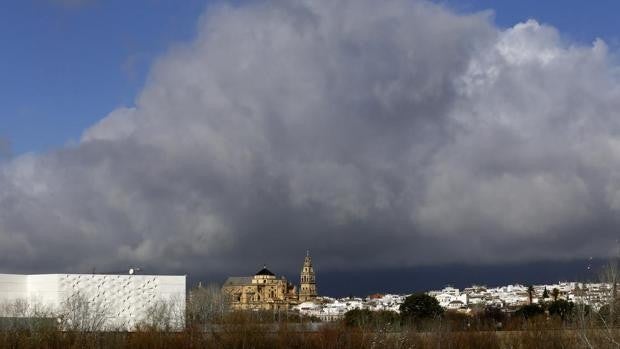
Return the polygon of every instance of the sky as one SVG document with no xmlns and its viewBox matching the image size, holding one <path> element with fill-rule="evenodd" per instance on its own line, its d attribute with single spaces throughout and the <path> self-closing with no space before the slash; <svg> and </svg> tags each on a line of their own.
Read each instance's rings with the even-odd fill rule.
<svg viewBox="0 0 620 349">
<path fill-rule="evenodd" d="M 11 154 L 17 155 L 29 152 L 44 152 L 78 140 L 82 132 L 117 107 L 131 105 L 144 84 L 149 69 L 155 60 L 172 46 L 191 41 L 195 36 L 199 18 L 214 1 L 200 0 L 185 0 L 181 3 L 163 0 L 110 1 L 88 0 L 27 0 L 6 2 L 0 14 L 0 38 L 3 43 L 3 62 L 0 66 L 0 86 L 2 106 L 0 113 L 0 137 L 11 144 Z M 589 43 L 598 38 L 617 48 L 620 38 L 620 27 L 614 15 L 620 8 L 615 0 L 598 0 L 595 6 L 590 2 L 578 0 L 556 1 L 535 1 L 448 0 L 436 1 L 462 13 L 490 10 L 494 12 L 494 23 L 505 28 L 531 18 L 556 27 L 567 40 Z"/>
<path fill-rule="evenodd" d="M 375 1 L 184 1 L 31 0 L 5 3 L 0 14 L 0 40 L 3 44 L 0 78 L 0 263 L 6 272 L 76 272 L 123 269 L 136 264 L 154 272 L 190 273 L 194 279 L 217 279 L 231 274 L 244 275 L 266 262 L 274 271 L 294 276 L 308 248 L 328 280 L 347 280 L 366 270 L 383 270 L 385 275 L 429 275 L 435 266 L 442 276 L 431 282 L 448 282 L 455 265 L 483 269 L 488 282 L 499 281 L 493 265 L 510 265 L 517 275 L 541 269 L 537 263 L 552 263 L 557 276 L 580 274 L 570 269 L 591 257 L 603 259 L 617 253 L 620 195 L 618 42 L 617 2 L 551 1 L 435 1 L 391 0 L 379 7 Z M 328 288 L 329 292 L 349 292 L 350 284 Z M 393 288 L 406 289 L 401 279 Z"/>
<path fill-rule="evenodd" d="M 209 5 L 203 0 L 184 0 L 181 7 L 177 2 L 161 0 L 138 1 L 54 0 L 5 1 L 0 12 L 0 40 L 3 44 L 0 87 L 2 106 L 0 110 L 0 136 L 11 140 L 12 152 L 17 155 L 29 152 L 45 152 L 79 139 L 82 132 L 117 107 L 131 104 L 143 85 L 148 70 L 153 61 L 170 47 L 194 38 L 199 16 Z"/>
</svg>

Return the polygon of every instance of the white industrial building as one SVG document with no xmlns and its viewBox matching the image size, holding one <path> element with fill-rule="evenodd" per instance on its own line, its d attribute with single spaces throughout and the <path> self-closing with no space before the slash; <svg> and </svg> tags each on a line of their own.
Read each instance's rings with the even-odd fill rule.
<svg viewBox="0 0 620 349">
<path fill-rule="evenodd" d="M 167 326 L 174 328 L 182 328 L 184 324 L 186 293 L 186 276 L 86 274 L 44 274 L 36 275 L 0 274 L 0 317 L 34 317 L 41 316 L 52 317 L 61 325 L 67 327 L 75 327 L 78 321 L 86 326 L 91 322 L 98 326 L 96 329 L 133 330 L 139 324 L 149 320 L 149 315 L 156 311 L 167 313 Z M 24 307 L 31 310 L 24 312 Z"/>
</svg>

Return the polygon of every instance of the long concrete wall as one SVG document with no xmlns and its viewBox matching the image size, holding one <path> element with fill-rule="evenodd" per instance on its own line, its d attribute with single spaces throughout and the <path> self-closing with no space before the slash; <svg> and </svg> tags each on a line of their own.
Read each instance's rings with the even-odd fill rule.
<svg viewBox="0 0 620 349">
<path fill-rule="evenodd" d="M 174 311 L 174 327 L 183 327 L 186 297 L 186 276 L 138 275 L 70 274 L 52 274 L 30 275 L 0 274 L 0 305 L 4 303 L 5 311 L 0 307 L 0 316 L 16 316 L 6 311 L 6 305 L 18 301 L 25 301 L 29 304 L 49 312 L 60 318 L 70 319 L 69 312 L 81 303 L 87 303 L 90 312 L 95 312 L 105 317 L 106 328 L 131 330 L 139 323 L 147 319 L 150 311 L 155 307 L 160 306 L 164 303 Z"/>
<path fill-rule="evenodd" d="M 11 303 L 17 300 L 22 300 L 27 298 L 27 283 L 28 277 L 27 275 L 5 274 L 0 274 L 0 304 L 4 304 Z"/>
</svg>

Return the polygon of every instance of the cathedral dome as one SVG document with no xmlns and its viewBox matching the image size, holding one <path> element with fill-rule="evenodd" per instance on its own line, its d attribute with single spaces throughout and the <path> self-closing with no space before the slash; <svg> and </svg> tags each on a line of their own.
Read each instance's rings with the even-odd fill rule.
<svg viewBox="0 0 620 349">
<path fill-rule="evenodd" d="M 274 274 L 264 266 L 264 267 L 254 275 L 258 276 L 275 276 L 275 274 Z"/>
</svg>

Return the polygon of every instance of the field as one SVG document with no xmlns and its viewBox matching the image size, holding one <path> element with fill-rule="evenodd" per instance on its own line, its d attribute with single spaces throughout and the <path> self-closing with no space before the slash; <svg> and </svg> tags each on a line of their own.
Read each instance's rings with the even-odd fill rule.
<svg viewBox="0 0 620 349">
<path fill-rule="evenodd" d="M 106 332 L 60 331 L 48 323 L 42 322 L 29 328 L 8 328 L 0 332 L 0 348 L 7 348 L 249 348 L 263 349 L 288 348 L 327 348 L 331 349 L 358 348 L 526 348 L 619 348 L 620 330 L 592 324 L 587 327 L 577 327 L 573 324 L 564 324 L 552 319 L 541 317 L 529 320 L 510 321 L 511 329 L 493 330 L 483 323 L 466 324 L 459 319 L 446 318 L 419 324 L 384 324 L 379 327 L 372 324 L 365 326 L 350 326 L 343 322 L 318 324 L 314 323 L 260 323 L 243 314 L 236 314 L 216 326 L 189 326 L 185 331 L 171 332 L 146 327 L 134 332 Z"/>
</svg>

